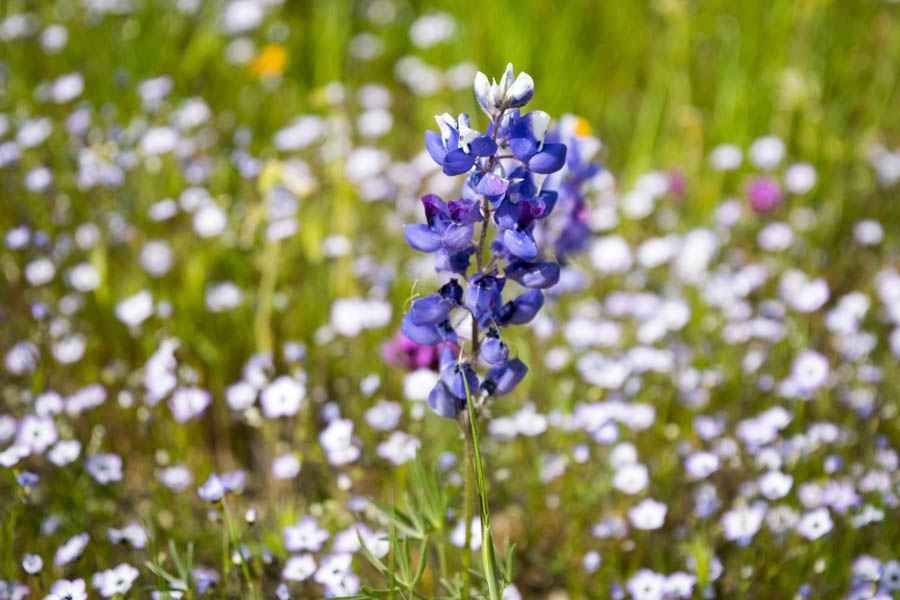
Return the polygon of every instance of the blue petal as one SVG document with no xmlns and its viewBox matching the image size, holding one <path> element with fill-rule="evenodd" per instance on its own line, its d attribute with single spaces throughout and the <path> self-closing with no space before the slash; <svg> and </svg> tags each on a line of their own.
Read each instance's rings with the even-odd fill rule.
<svg viewBox="0 0 900 600">
<path fill-rule="evenodd" d="M 523 260 L 528 261 L 532 261 L 537 257 L 538 251 L 536 243 L 529 232 L 506 229 L 503 233 L 503 242 L 510 254 Z"/>
<path fill-rule="evenodd" d="M 443 140 L 440 134 L 429 130 L 425 132 L 425 142 L 426 148 L 431 157 L 439 166 L 443 166 L 444 158 L 447 153 Z"/>
<path fill-rule="evenodd" d="M 543 289 L 551 287 L 558 282 L 560 274 L 560 268 L 558 264 L 550 262 L 529 263 L 518 261 L 509 265 L 505 270 L 506 276 L 526 287 L 532 288 Z"/>
<path fill-rule="evenodd" d="M 433 346 L 441 343 L 444 339 L 438 327 L 434 325 L 418 325 L 414 323 L 411 313 L 407 313 L 401 321 L 401 329 L 402 333 L 411 340 L 419 344 L 429 346 Z"/>
<path fill-rule="evenodd" d="M 494 288 L 490 289 L 482 285 L 471 285 L 467 291 L 465 297 L 465 306 L 472 312 L 476 319 L 480 319 L 500 303 L 500 293 Z"/>
<path fill-rule="evenodd" d="M 457 252 L 465 248 L 471 244 L 474 231 L 474 226 L 470 224 L 468 225 L 461 225 L 449 224 L 441 237 L 441 241 L 444 248 L 449 252 Z"/>
<path fill-rule="evenodd" d="M 492 173 L 486 173 L 475 187 L 475 191 L 479 194 L 490 197 L 495 197 L 503 195 L 509 188 L 509 181 L 499 176 Z"/>
<path fill-rule="evenodd" d="M 502 396 L 511 392 L 522 380 L 528 371 L 528 367 L 519 359 L 515 358 L 503 365 L 492 368 L 488 373 L 487 380 L 493 384 L 493 388 L 492 395 Z"/>
<path fill-rule="evenodd" d="M 465 407 L 466 403 L 465 399 L 459 399 L 454 397 L 449 391 L 442 381 L 438 381 L 429 394 L 427 401 L 431 409 L 440 416 L 447 418 L 456 418 L 461 410 Z"/>
<path fill-rule="evenodd" d="M 415 300 L 412 304 L 410 312 L 411 319 L 415 325 L 436 325 L 446 320 L 453 306 L 448 303 L 438 294 L 431 294 L 431 295 Z"/>
<path fill-rule="evenodd" d="M 504 363 L 508 360 L 509 350 L 507 344 L 498 338 L 487 338 L 481 348 L 481 355 L 488 364 L 495 365 L 499 365 Z"/>
<path fill-rule="evenodd" d="M 416 224 L 412 225 L 405 225 L 403 231 L 408 244 L 414 249 L 426 252 L 433 252 L 441 248 L 441 236 L 433 232 L 427 225 L 421 224 Z"/>
<path fill-rule="evenodd" d="M 544 302 L 544 298 L 542 292 L 537 289 L 532 289 L 509 302 L 504 306 L 504 310 L 501 320 L 501 324 L 506 325 L 522 325 L 528 323 L 534 318 L 541 308 Z"/>
<path fill-rule="evenodd" d="M 449 152 L 444 156 L 443 166 L 443 174 L 450 176 L 454 176 L 468 172 L 474 166 L 474 158 L 460 148 Z"/>
<path fill-rule="evenodd" d="M 515 120 L 510 127 L 508 144 L 515 157 L 521 161 L 526 162 L 537 152 L 540 141 L 536 136 L 532 125 L 533 113 L 529 113 L 524 116 Z"/>
<path fill-rule="evenodd" d="M 528 167 L 534 172 L 544 174 L 554 173 L 563 167 L 565 163 L 566 153 L 566 146 L 563 144 L 544 144 L 543 149 L 528 160 Z"/>
<path fill-rule="evenodd" d="M 504 229 L 510 229 L 515 228 L 518 221 L 521 210 L 520 206 L 507 198 L 498 206 L 494 214 L 494 219 L 497 225 Z"/>
<path fill-rule="evenodd" d="M 492 156 L 497 152 L 498 148 L 497 144 L 487 135 L 481 135 L 474 139 L 469 145 L 471 153 L 476 156 L 481 157 L 487 157 Z"/>
<path fill-rule="evenodd" d="M 454 357 L 454 363 L 441 371 L 442 382 L 450 391 L 452 395 L 458 398 L 466 399 L 466 384 L 468 384 L 468 389 L 470 396 L 477 393 L 479 384 L 477 376 L 468 363 L 457 364 Z"/>
</svg>

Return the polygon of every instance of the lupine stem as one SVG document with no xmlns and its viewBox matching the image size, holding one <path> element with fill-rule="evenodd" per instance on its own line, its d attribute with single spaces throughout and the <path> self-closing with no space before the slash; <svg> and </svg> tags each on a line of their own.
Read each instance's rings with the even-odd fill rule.
<svg viewBox="0 0 900 600">
<path fill-rule="evenodd" d="M 466 394 L 469 424 L 471 428 L 471 434 L 472 456 L 475 469 L 477 489 L 480 498 L 482 534 L 481 545 L 484 574 L 487 583 L 490 600 L 500 600 L 502 591 L 501 586 L 497 579 L 497 572 L 495 566 L 493 545 L 491 533 L 490 512 L 487 497 L 487 489 L 482 458 L 480 448 L 478 433 L 477 417 L 467 379 L 463 377 Z M 467 546 L 466 551 L 470 551 Z"/>
<path fill-rule="evenodd" d="M 471 551 L 470 547 L 471 539 L 472 501 L 471 503 L 472 489 L 472 461 L 469 449 L 470 444 L 469 439 L 469 434 L 464 422 L 460 424 L 464 438 L 466 451 L 464 465 L 465 463 L 464 486 L 464 516 L 465 532 L 462 559 L 463 581 L 463 586 L 461 596 L 461 600 L 468 600 L 469 596 L 470 581 Z"/>
</svg>

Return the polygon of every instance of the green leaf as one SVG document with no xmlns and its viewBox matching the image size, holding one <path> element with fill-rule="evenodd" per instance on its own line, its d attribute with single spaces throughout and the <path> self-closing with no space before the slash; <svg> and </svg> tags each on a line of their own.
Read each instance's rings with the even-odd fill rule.
<svg viewBox="0 0 900 600">
<path fill-rule="evenodd" d="M 405 534 L 418 539 L 423 539 L 425 534 L 421 527 L 417 527 L 415 523 L 406 515 L 393 509 L 389 509 L 377 502 L 372 501 L 371 504 L 375 509 L 395 527 Z"/>
</svg>

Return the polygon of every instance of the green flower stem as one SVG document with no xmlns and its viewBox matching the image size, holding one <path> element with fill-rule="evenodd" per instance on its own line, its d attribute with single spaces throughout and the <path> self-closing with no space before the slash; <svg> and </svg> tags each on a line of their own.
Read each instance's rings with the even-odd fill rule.
<svg viewBox="0 0 900 600">
<path fill-rule="evenodd" d="M 242 555 L 240 549 L 239 541 L 237 537 L 228 507 L 227 502 L 223 499 L 222 505 L 223 507 L 223 512 L 228 534 L 231 540 L 231 544 L 238 553 L 241 558 L 240 562 L 241 566 L 241 570 L 249 591 L 250 598 L 255 600 L 256 596 L 246 559 Z M 227 551 L 226 556 L 227 559 Z"/>
<path fill-rule="evenodd" d="M 478 435 L 477 417 L 467 379 L 463 377 L 466 393 L 468 416 L 469 424 L 471 428 L 471 443 L 472 451 L 466 455 L 472 455 L 475 469 L 477 489 L 480 498 L 481 508 L 482 539 L 481 544 L 484 573 L 488 588 L 490 600 L 501 600 L 501 586 L 497 579 L 497 571 L 495 567 L 495 559 L 491 534 L 490 513 L 487 497 L 487 489 Z M 467 468 L 467 475 L 471 471 Z M 467 531 L 470 524 L 467 522 Z M 470 551 L 467 546 L 466 552 Z"/>
<path fill-rule="evenodd" d="M 460 424 L 465 441 L 466 452 L 465 456 L 464 479 L 464 514 L 465 534 L 462 558 L 463 584 L 461 596 L 461 600 L 468 600 L 471 580 L 470 572 L 471 560 L 471 551 L 470 547 L 471 537 L 472 504 L 471 500 L 472 494 L 472 465 L 468 430 L 464 422 Z"/>
</svg>

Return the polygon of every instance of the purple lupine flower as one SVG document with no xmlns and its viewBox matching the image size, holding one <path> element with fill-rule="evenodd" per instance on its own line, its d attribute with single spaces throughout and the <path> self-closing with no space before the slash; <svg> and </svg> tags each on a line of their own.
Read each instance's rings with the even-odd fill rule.
<svg viewBox="0 0 900 600">
<path fill-rule="evenodd" d="M 416 299 L 401 321 L 401 332 L 415 345 L 441 347 L 439 363 L 440 378 L 428 396 L 428 405 L 441 416 L 454 418 L 466 407 L 467 397 L 509 394 L 521 381 L 529 369 L 520 359 L 510 356 L 510 347 L 502 340 L 502 328 L 530 322 L 545 302 L 541 290 L 555 285 L 560 279 L 560 265 L 541 254 L 540 237 L 534 236 L 537 223 L 549 216 L 557 204 L 559 193 L 543 184 L 567 164 L 567 145 L 558 137 L 548 136 L 550 116 L 541 110 L 521 114 L 519 110 L 532 98 L 534 87 L 531 77 L 523 73 L 516 77 L 510 64 L 498 84 L 479 72 L 474 81 L 475 96 L 491 121 L 484 134 L 472 128 L 467 114 L 455 119 L 447 113 L 436 117 L 440 133 L 429 131 L 425 135 L 428 152 L 448 176 L 466 174 L 460 198 L 447 202 L 433 193 L 422 197 L 426 223 L 403 226 L 405 239 L 414 250 L 435 254 L 435 271 L 455 274 L 435 293 Z M 473 319 L 470 351 L 462 355 L 453 345 L 460 339 L 454 327 L 453 311 L 466 311 Z M 511 299 L 503 300 L 508 281 L 529 289 L 517 291 Z M 492 368 L 481 378 L 475 370 L 485 363 Z M 591 166 L 585 178 L 598 170 Z"/>
<path fill-rule="evenodd" d="M 562 217 L 554 226 L 550 237 L 553 241 L 553 248 L 557 257 L 563 259 L 568 256 L 586 250 L 592 231 L 589 222 L 589 212 L 585 190 L 589 182 L 605 171 L 599 162 L 593 162 L 595 156 L 602 146 L 600 140 L 590 134 L 590 128 L 582 118 L 571 115 L 564 115 L 558 125 L 549 130 L 545 139 L 550 142 L 564 143 L 567 148 L 565 167 L 550 177 L 543 187 L 546 190 L 555 190 L 558 195 L 558 203 Z"/>
</svg>

